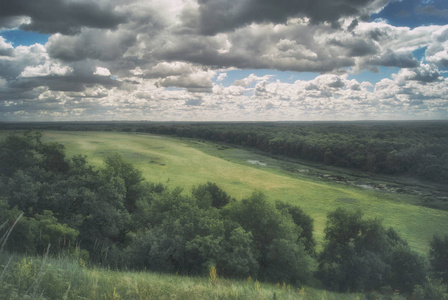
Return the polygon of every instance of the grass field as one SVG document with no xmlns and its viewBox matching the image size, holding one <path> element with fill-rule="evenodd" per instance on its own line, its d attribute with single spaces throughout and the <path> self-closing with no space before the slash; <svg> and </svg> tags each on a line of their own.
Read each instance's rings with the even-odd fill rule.
<svg viewBox="0 0 448 300">
<path fill-rule="evenodd" d="M 448 212 L 414 205 L 413 196 L 363 189 L 336 183 L 330 183 L 303 177 L 291 176 L 279 170 L 270 160 L 270 165 L 264 166 L 247 162 L 247 160 L 262 160 L 264 156 L 240 149 L 229 148 L 202 142 L 141 134 L 135 134 L 108 132 L 69 132 L 47 131 L 43 133 L 45 141 L 59 142 L 65 145 L 68 155 L 82 154 L 87 155 L 90 162 L 97 166 L 101 166 L 106 155 L 112 152 L 120 153 L 142 171 L 146 179 L 152 182 L 160 182 L 173 187 L 180 186 L 188 193 L 193 186 L 209 181 L 215 182 L 233 197 L 241 199 L 250 195 L 254 191 L 263 191 L 272 201 L 279 200 L 298 205 L 315 219 L 315 236 L 318 242 L 322 242 L 325 223 L 327 213 L 337 207 L 353 209 L 359 208 L 369 217 L 382 218 L 385 225 L 394 227 L 409 243 L 411 247 L 422 254 L 426 254 L 430 238 L 435 234 L 445 234 L 448 230 Z"/>
</svg>

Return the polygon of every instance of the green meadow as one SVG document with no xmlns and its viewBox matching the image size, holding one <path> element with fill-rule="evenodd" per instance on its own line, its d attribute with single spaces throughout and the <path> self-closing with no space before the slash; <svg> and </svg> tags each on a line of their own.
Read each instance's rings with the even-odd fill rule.
<svg viewBox="0 0 448 300">
<path fill-rule="evenodd" d="M 419 199 L 415 196 L 365 189 L 359 187 L 323 181 L 306 175 L 289 174 L 279 167 L 280 163 L 271 158 L 245 150 L 204 142 L 143 134 L 107 132 L 80 132 L 44 131 L 44 140 L 64 144 L 68 155 L 82 154 L 87 156 L 90 163 L 100 167 L 103 163 L 103 158 L 112 152 L 117 152 L 143 172 L 144 177 L 151 182 L 167 184 L 172 187 L 181 186 L 187 193 L 194 186 L 210 181 L 216 183 L 229 194 L 237 199 L 248 197 L 255 191 L 262 191 L 271 201 L 279 200 L 299 206 L 315 220 L 315 237 L 318 243 L 322 242 L 327 213 L 338 207 L 353 209 L 361 209 L 367 217 L 374 217 L 382 219 L 384 225 L 394 227 L 403 238 L 407 240 L 412 248 L 426 256 L 429 241 L 434 234 L 445 234 L 448 230 L 448 212 L 417 205 Z M 263 162 L 268 162 L 264 167 Z"/>
</svg>

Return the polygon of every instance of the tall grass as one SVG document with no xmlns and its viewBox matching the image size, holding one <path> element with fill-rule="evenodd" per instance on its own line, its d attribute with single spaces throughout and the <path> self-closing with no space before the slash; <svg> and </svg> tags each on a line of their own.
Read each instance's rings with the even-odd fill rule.
<svg viewBox="0 0 448 300">
<path fill-rule="evenodd" d="M 404 299 L 397 295 L 386 296 L 378 294 L 365 295 L 361 294 L 339 294 L 307 287 L 295 287 L 281 283 L 275 284 L 260 283 L 256 280 L 232 280 L 219 277 L 219 270 L 214 270 L 213 280 L 207 277 L 193 277 L 145 272 L 121 272 L 98 268 L 88 268 L 77 259 L 68 257 L 37 257 L 12 255 L 3 251 L 0 255 L 0 270 L 5 272 L 0 281 L 0 299 L 127 299 L 189 299 L 193 300 L 201 299 L 321 299 Z"/>
</svg>

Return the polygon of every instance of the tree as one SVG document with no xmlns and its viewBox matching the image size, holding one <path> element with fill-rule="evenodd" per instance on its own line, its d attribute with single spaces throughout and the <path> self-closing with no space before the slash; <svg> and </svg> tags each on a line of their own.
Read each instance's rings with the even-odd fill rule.
<svg viewBox="0 0 448 300">
<path fill-rule="evenodd" d="M 126 190 L 125 205 L 126 209 L 130 212 L 134 211 L 136 207 L 136 203 L 137 199 L 141 196 L 140 192 L 142 191 L 140 184 L 142 183 L 144 179 L 142 174 L 140 170 L 136 169 L 131 163 L 125 161 L 121 155 L 117 153 L 114 153 L 106 157 L 105 161 L 106 167 L 102 172 L 106 179 L 107 180 L 115 177 L 119 177 L 123 180 L 125 189 Z"/>
<path fill-rule="evenodd" d="M 256 277 L 259 267 L 255 256 L 255 252 L 253 246 L 253 237 L 251 233 L 246 231 L 241 227 L 239 226 L 230 231 L 229 237 L 224 240 L 223 245 L 224 252 L 218 261 L 217 267 L 224 276 L 246 278 L 249 276 Z"/>
<path fill-rule="evenodd" d="M 250 198 L 234 203 L 224 208 L 223 214 L 225 218 L 239 224 L 246 232 L 250 232 L 253 237 L 256 256 L 259 266 L 259 277 L 266 280 L 291 282 L 296 283 L 297 280 L 303 280 L 310 277 L 311 267 L 309 254 L 305 251 L 302 243 L 299 238 L 302 229 L 294 223 L 290 214 L 285 214 L 275 208 L 274 204 L 268 202 L 263 194 L 259 193 L 254 193 Z M 289 259 L 287 261 L 282 257 L 283 255 Z M 293 269 L 300 266 L 300 269 Z"/>
<path fill-rule="evenodd" d="M 410 250 L 409 246 L 403 241 L 393 229 L 386 230 L 378 219 L 363 219 L 361 211 L 350 212 L 339 207 L 334 211 L 329 213 L 325 230 L 325 242 L 323 251 L 319 255 L 319 265 L 317 275 L 326 287 L 340 291 L 361 291 L 378 290 L 382 287 L 390 285 L 395 290 L 411 293 L 414 286 L 423 283 L 426 275 L 424 262 L 422 258 Z"/>
<path fill-rule="evenodd" d="M 210 182 L 206 182 L 208 183 L 200 185 L 192 189 L 192 195 L 197 199 L 199 204 L 203 207 L 207 207 L 211 205 L 216 208 L 220 208 L 224 206 L 230 202 L 231 198 L 227 193 L 220 188 L 214 183 Z"/>
<path fill-rule="evenodd" d="M 433 237 L 430 243 L 429 258 L 431 267 L 431 271 L 434 273 L 435 277 L 442 279 L 443 283 L 448 284 L 448 235 L 442 236 L 444 237 L 436 236 Z"/>
<path fill-rule="evenodd" d="M 27 171 L 18 170 L 10 177 L 5 188 L 4 192 L 11 208 L 12 207 L 16 206 L 22 211 L 31 214 L 35 211 L 39 201 L 39 191 L 42 184 L 34 179 Z"/>
<path fill-rule="evenodd" d="M 154 195 L 146 210 L 150 215 L 148 229 L 140 233 L 138 237 L 130 247 L 130 251 L 135 252 L 144 261 L 147 268 L 159 271 L 177 271 L 182 273 L 205 274 L 209 269 L 210 265 L 216 265 L 223 255 L 224 228 L 222 219 L 217 209 L 212 207 L 205 209 L 200 208 L 195 198 L 182 195 L 180 188 L 172 191 L 167 190 L 159 194 Z M 138 202 L 143 208 L 145 203 Z"/>
<path fill-rule="evenodd" d="M 34 166 L 38 166 L 40 163 L 39 153 L 42 145 L 41 139 L 42 135 L 40 132 L 30 131 L 26 131 L 23 135 L 11 134 L 6 137 L 0 144 L 0 173 L 9 176 L 13 175 L 18 170 L 26 170 Z"/>
<path fill-rule="evenodd" d="M 298 239 L 302 241 L 306 251 L 310 254 L 315 254 L 315 247 L 316 243 L 313 237 L 313 219 L 303 211 L 300 207 L 277 201 L 276 204 L 276 208 L 281 211 L 284 210 L 291 215 L 293 222 L 302 229 Z"/>
</svg>

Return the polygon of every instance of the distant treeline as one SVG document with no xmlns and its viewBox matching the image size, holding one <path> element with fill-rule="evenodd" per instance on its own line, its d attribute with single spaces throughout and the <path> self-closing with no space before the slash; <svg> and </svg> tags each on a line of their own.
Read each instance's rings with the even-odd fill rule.
<svg viewBox="0 0 448 300">
<path fill-rule="evenodd" d="M 206 275 L 211 270 L 225 277 L 250 278 L 278 283 L 311 284 L 339 291 L 380 291 L 391 295 L 397 291 L 423 299 L 444 299 L 448 277 L 448 237 L 434 237 L 431 243 L 429 256 L 430 266 L 427 266 L 424 258 L 411 250 L 407 243 L 391 228 L 385 228 L 378 219 L 364 219 L 361 212 L 338 209 L 328 214 L 322 251 L 317 252 L 313 235 L 313 219 L 300 208 L 285 203 L 268 201 L 263 194 L 255 193 L 249 198 L 236 201 L 214 183 L 205 183 L 194 188 L 188 193 L 159 184 L 149 183 L 144 180 L 141 172 L 116 153 L 105 158 L 105 168 L 95 169 L 89 165 L 84 156 L 66 157 L 63 145 L 56 143 L 43 143 L 39 132 L 26 132 L 22 135 L 11 134 L 0 142 L 0 252 L 57 255 L 64 253 L 77 256 L 93 264 L 119 269 L 149 270 L 194 275 Z"/>
<path fill-rule="evenodd" d="M 417 122 L 373 123 L 276 123 L 216 124 L 212 123 L 204 124 L 200 123 L 192 124 L 155 124 L 135 129 L 139 131 L 201 139 L 238 145 L 254 148 L 273 155 L 281 155 L 340 167 L 356 169 L 375 173 L 410 176 L 441 183 L 448 182 L 448 122 Z"/>
<path fill-rule="evenodd" d="M 384 121 L 382 122 L 292 122 L 216 123 L 212 122 L 200 123 L 176 122 L 53 122 L 27 123 L 0 123 L 0 129 L 48 129 L 55 130 L 144 132 L 200 139 L 233 144 L 256 149 L 272 155 L 280 155 L 335 166 L 383 174 L 404 175 L 445 184 L 448 180 L 448 121 L 404 121 L 400 122 Z"/>
</svg>

